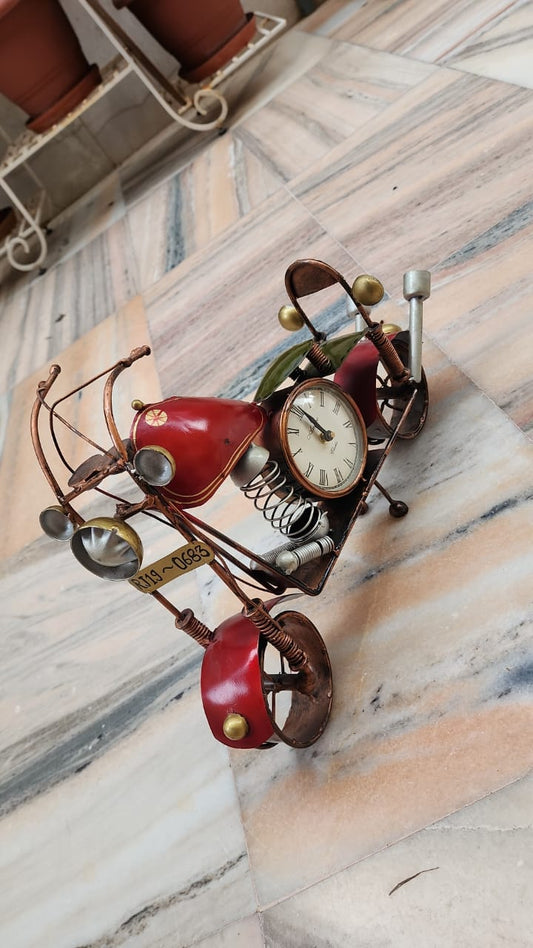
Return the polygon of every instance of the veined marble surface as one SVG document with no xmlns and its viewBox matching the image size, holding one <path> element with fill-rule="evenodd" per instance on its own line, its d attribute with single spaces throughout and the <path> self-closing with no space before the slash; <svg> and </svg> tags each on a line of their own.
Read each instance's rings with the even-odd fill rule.
<svg viewBox="0 0 533 948">
<path fill-rule="evenodd" d="M 346 945 L 486 948 L 531 945 L 532 587 L 532 400 L 530 326 L 532 67 L 527 56 L 531 3 L 420 4 L 329 0 L 231 84 L 233 113 L 225 136 L 194 140 L 166 133 L 55 222 L 45 274 L 15 275 L 1 268 L 0 505 L 2 520 L 0 685 L 0 944 L 9 948 L 260 948 L 342 948 Z M 350 281 L 360 272 L 375 272 L 387 290 L 375 317 L 407 325 L 401 274 L 412 266 L 432 269 L 433 293 L 425 308 L 424 364 L 430 385 L 430 416 L 421 438 L 395 447 L 380 480 L 411 508 L 406 519 L 393 520 L 381 495 L 371 495 L 369 513 L 359 519 L 321 596 L 297 601 L 324 635 L 332 663 L 335 693 L 331 719 L 322 738 L 307 750 L 231 751 L 215 742 L 203 714 L 199 685 L 202 649 L 175 628 L 171 615 L 127 585 L 104 583 L 82 570 L 67 547 L 41 536 L 37 513 L 53 500 L 33 456 L 27 430 L 36 385 L 54 361 L 63 366 L 57 389 L 65 392 L 143 343 L 154 352 L 122 375 L 117 394 L 118 425 L 127 433 L 133 397 L 148 401 L 173 393 L 250 398 L 268 362 L 290 341 L 277 322 L 287 264 L 299 257 L 318 257 L 335 265 Z M 201 514 L 259 552 L 276 543 L 275 535 L 228 480 Z M 239 608 L 206 568 L 181 579 L 170 596 L 181 609 L 189 605 L 211 627 Z M 101 423 L 101 390 L 73 400 L 73 421 L 107 446 Z M 151 520 L 139 526 L 149 563 L 181 544 L 174 534 Z M 348 328 L 345 302 L 328 299 L 317 319 L 332 334 Z M 83 510 L 112 514 L 113 502 L 101 498 Z M 76 464 L 86 455 L 83 446 L 68 444 Z"/>
</svg>

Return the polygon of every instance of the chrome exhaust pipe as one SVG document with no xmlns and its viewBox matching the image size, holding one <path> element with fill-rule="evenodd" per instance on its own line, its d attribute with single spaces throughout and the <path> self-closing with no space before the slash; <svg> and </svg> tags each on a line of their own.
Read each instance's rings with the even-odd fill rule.
<svg viewBox="0 0 533 948">
<path fill-rule="evenodd" d="M 422 369 L 422 334 L 423 312 L 423 301 L 430 296 L 431 286 L 431 275 L 429 271 L 423 270 L 410 270 L 405 273 L 403 279 L 403 291 L 404 297 L 409 303 L 409 332 L 410 336 L 409 349 L 409 368 L 412 379 L 416 382 L 420 382 Z"/>
</svg>

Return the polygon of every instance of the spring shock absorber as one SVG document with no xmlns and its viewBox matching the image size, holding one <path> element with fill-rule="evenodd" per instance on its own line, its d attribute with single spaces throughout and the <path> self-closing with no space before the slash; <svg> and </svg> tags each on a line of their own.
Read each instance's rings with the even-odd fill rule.
<svg viewBox="0 0 533 948">
<path fill-rule="evenodd" d="M 300 487 L 293 482 L 282 470 L 278 462 L 270 459 L 267 450 L 253 444 L 232 473 L 232 479 L 240 488 L 246 497 L 252 500 L 256 509 L 260 511 L 273 528 L 294 541 L 304 542 L 324 536 L 329 530 L 329 523 L 326 513 L 320 509 L 317 503 L 305 495 Z"/>
</svg>

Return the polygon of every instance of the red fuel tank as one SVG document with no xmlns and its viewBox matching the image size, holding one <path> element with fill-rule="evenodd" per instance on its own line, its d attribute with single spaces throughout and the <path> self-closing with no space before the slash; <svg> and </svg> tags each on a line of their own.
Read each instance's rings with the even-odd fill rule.
<svg viewBox="0 0 533 948">
<path fill-rule="evenodd" d="M 201 505 L 211 498 L 265 424 L 266 414 L 258 404 L 228 399 L 175 396 L 143 407 L 135 417 L 130 434 L 135 450 L 153 446 L 164 448 L 174 459 L 176 470 L 173 480 L 160 490 L 161 494 L 183 508 Z"/>
</svg>

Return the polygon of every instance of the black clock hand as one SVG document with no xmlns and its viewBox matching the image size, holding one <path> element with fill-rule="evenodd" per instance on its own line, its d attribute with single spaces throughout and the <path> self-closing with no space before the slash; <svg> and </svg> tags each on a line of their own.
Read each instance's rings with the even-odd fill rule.
<svg viewBox="0 0 533 948">
<path fill-rule="evenodd" d="M 333 440 L 335 435 L 331 430 L 327 430 L 321 426 L 317 420 L 305 410 L 306 409 L 301 408 L 302 413 L 311 421 L 315 428 L 317 428 L 321 433 L 324 441 L 328 442 Z"/>
</svg>

